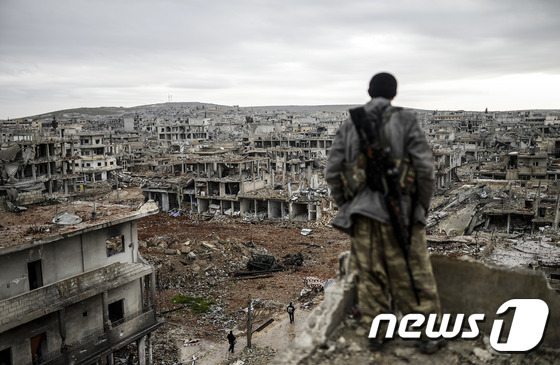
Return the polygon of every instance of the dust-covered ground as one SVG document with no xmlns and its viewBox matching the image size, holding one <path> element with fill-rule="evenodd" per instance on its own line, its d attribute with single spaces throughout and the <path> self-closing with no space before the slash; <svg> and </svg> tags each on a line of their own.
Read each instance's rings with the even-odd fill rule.
<svg viewBox="0 0 560 365">
<path fill-rule="evenodd" d="M 141 219 L 138 223 L 138 234 L 142 256 L 156 268 L 157 296 L 158 311 L 165 320 L 167 324 L 154 335 L 156 363 L 172 363 L 191 359 L 193 351 L 185 351 L 180 347 L 205 347 L 209 351 L 200 351 L 194 356 L 201 357 L 201 352 L 207 352 L 206 361 L 212 358 L 218 362 L 206 362 L 200 358 L 199 363 L 216 363 L 227 360 L 223 353 L 218 356 L 212 355 L 216 347 L 227 347 L 225 337 L 230 329 L 239 336 L 245 336 L 246 309 L 251 294 L 257 316 L 253 329 L 271 319 L 275 320 L 266 331 L 279 326 L 286 315 L 285 308 L 292 301 L 300 313 L 309 312 L 320 300 L 322 292 L 303 292 L 305 277 L 314 277 L 323 282 L 338 276 L 338 255 L 349 249 L 349 240 L 345 235 L 320 223 L 298 223 L 262 221 L 256 223 L 246 222 L 239 218 L 230 218 L 221 216 L 187 215 L 176 216 L 160 213 Z M 275 257 L 274 271 L 255 275 L 235 276 L 248 272 L 247 264 L 256 255 L 266 255 Z M 171 301 L 178 294 L 194 297 L 200 297 L 212 304 L 207 313 L 197 313 Z M 255 333 L 255 350 L 248 356 L 262 356 L 258 349 L 267 347 L 265 340 L 259 340 L 260 333 Z M 288 340 L 281 347 L 272 335 L 270 356 L 278 349 L 288 345 Z M 159 345 L 160 340 L 179 343 L 172 351 L 165 345 Z M 310 235 L 302 235 L 302 228 L 312 229 Z M 184 346 L 184 340 L 193 340 L 191 345 Z M 244 349 L 240 340 L 239 350 Z M 298 323 L 303 324 L 303 317 Z"/>
<path fill-rule="evenodd" d="M 141 254 L 157 269 L 157 291 L 158 311 L 166 323 L 152 336 L 154 364 L 191 364 L 194 358 L 196 364 L 217 364 L 256 365 L 267 364 L 293 342 L 304 328 L 304 321 L 310 313 L 322 300 L 322 292 L 302 292 L 305 277 L 315 277 L 322 281 L 337 277 L 339 253 L 349 250 L 349 237 L 329 227 L 328 211 L 320 222 L 247 221 L 223 216 L 158 214 L 141 219 L 138 223 L 138 232 Z M 473 340 L 450 340 L 437 354 L 425 355 L 419 352 L 414 341 L 397 339 L 386 344 L 381 351 L 373 352 L 368 349 L 366 333 L 357 329 L 350 314 L 323 348 L 316 348 L 303 364 L 495 364 L 560 364 L 560 352 L 543 349 L 526 354 L 503 354 L 493 350 L 484 334 Z M 430 240 L 429 251 L 454 256 L 466 255 L 479 260 L 488 240 L 481 234 L 475 240 L 465 240 L 465 236 L 450 238 L 433 236 Z M 274 256 L 276 271 L 254 276 L 235 276 L 247 271 L 247 263 L 257 254 Z M 272 318 L 272 323 L 252 335 L 252 349 L 246 349 L 246 312 L 249 294 L 251 295 L 256 316 L 253 330 Z M 178 294 L 202 298 L 210 304 L 208 312 L 200 313 L 171 301 Z M 226 336 L 231 329 L 238 338 L 234 354 L 228 353 Z M 296 307 L 296 324 L 290 324 L 284 308 L 292 301 Z M 125 359 L 129 352 L 136 353 L 133 345 L 120 351 L 118 358 Z M 302 228 L 312 229 L 311 235 L 302 236 Z M 133 199 L 135 193 L 125 193 L 124 198 Z"/>
</svg>

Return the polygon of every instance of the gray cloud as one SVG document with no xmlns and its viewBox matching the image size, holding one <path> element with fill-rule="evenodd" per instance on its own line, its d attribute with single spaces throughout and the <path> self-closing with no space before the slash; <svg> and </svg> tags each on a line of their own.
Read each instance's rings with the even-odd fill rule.
<svg viewBox="0 0 560 365">
<path fill-rule="evenodd" d="M 256 1 L 137 1 L 3 0 L 0 19 L 0 118 L 22 116 L 77 106 L 120 105 L 129 106 L 166 100 L 168 94 L 174 94 L 174 101 L 200 101 L 240 105 L 357 103 L 365 101 L 368 78 L 376 71 L 387 70 L 396 73 L 400 86 L 397 102 L 414 107 L 468 109 L 487 103 L 502 108 L 557 108 L 549 94 L 560 91 L 560 68 L 559 25 L 557 18 L 560 8 L 555 1 L 485 1 L 469 0 L 458 2 L 435 0 L 420 2 L 411 0 L 375 1 Z M 510 95 L 506 98 L 496 92 L 520 77 L 530 83 L 538 81 L 531 93 Z"/>
</svg>

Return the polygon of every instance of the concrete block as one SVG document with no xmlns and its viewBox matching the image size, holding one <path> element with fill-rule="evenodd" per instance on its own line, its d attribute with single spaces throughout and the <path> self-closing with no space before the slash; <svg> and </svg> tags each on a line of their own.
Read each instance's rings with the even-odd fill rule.
<svg viewBox="0 0 560 365">
<path fill-rule="evenodd" d="M 485 264 L 477 261 L 454 259 L 443 256 L 433 256 L 432 263 L 439 292 L 443 312 L 452 314 L 463 313 L 467 316 L 474 313 L 485 313 L 485 321 L 479 324 L 479 328 L 486 333 L 490 333 L 495 318 L 504 319 L 505 328 L 507 329 L 510 322 L 507 317 L 497 317 L 496 312 L 501 305 L 511 299 L 540 299 L 546 302 L 550 312 L 547 326 L 542 345 L 546 347 L 559 348 L 560 340 L 560 295 L 550 288 L 546 279 L 544 273 L 527 269 Z"/>
</svg>

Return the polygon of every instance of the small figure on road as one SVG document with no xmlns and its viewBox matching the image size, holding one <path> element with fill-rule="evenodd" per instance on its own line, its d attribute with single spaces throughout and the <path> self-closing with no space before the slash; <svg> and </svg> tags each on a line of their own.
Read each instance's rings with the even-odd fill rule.
<svg viewBox="0 0 560 365">
<path fill-rule="evenodd" d="M 290 321 L 290 323 L 294 323 L 294 313 L 295 309 L 291 301 L 290 303 L 287 307 L 287 311 L 289 315 Z"/>
<path fill-rule="evenodd" d="M 228 341 L 230 346 L 229 347 L 228 352 L 230 352 L 234 353 L 234 346 L 236 342 L 236 338 L 233 334 L 231 330 L 230 332 L 227 336 Z"/>
</svg>

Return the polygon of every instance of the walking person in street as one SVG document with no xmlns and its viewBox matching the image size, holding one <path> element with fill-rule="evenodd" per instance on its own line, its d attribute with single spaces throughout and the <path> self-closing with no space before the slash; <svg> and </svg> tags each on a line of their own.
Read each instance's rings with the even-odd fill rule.
<svg viewBox="0 0 560 365">
<path fill-rule="evenodd" d="M 294 316 L 295 308 L 292 303 L 291 301 L 290 303 L 287 307 L 287 311 L 289 315 L 290 323 L 294 323 Z"/>
<path fill-rule="evenodd" d="M 325 177 L 338 208 L 338 213 L 332 222 L 333 226 L 351 235 L 351 267 L 357 288 L 357 307 L 361 316 L 360 325 L 369 330 L 375 317 L 383 313 L 394 313 L 396 308 L 403 313 L 440 314 L 440 302 L 426 243 L 425 228 L 429 205 L 435 187 L 434 159 L 430 148 L 414 113 L 391 105 L 397 91 L 397 80 L 390 73 L 378 73 L 371 79 L 368 92 L 372 99 L 363 106 L 350 110 L 351 118 L 341 125 L 330 149 L 325 173 Z M 443 346 L 443 339 L 431 340 L 423 336 L 419 349 L 426 353 L 433 353 Z M 381 326 L 377 338 L 370 338 L 371 350 L 380 350 L 385 340 L 386 326 Z"/>
<path fill-rule="evenodd" d="M 233 334 L 231 330 L 230 332 L 227 336 L 227 338 L 229 345 L 228 352 L 234 353 L 234 346 L 236 342 L 236 338 Z"/>
</svg>

